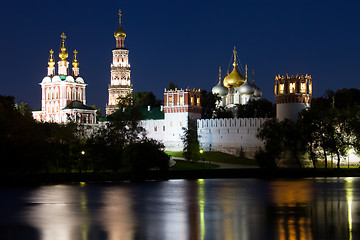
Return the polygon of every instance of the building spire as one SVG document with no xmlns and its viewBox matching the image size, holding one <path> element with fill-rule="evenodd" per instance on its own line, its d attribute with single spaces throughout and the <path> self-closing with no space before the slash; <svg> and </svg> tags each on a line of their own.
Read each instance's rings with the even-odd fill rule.
<svg viewBox="0 0 360 240">
<path fill-rule="evenodd" d="M 53 57 L 54 50 L 53 52 L 52 48 L 49 52 L 50 52 L 50 58 L 48 62 L 48 76 L 54 76 L 55 74 L 55 66 L 54 68 L 55 63 Z"/>
<path fill-rule="evenodd" d="M 234 58 L 234 64 L 233 62 L 234 69 L 237 65 L 237 63 L 236 59 L 237 53 L 235 45 L 234 48 L 233 52 Z"/>
<path fill-rule="evenodd" d="M 61 51 L 59 54 L 60 59 L 61 59 L 58 63 L 58 74 L 64 76 L 68 75 L 68 69 L 69 63 L 66 59 L 68 58 L 68 53 L 65 51 L 67 50 L 65 46 L 65 41 L 66 37 L 65 33 L 62 33 L 60 36 L 62 40 L 62 44 Z"/>
<path fill-rule="evenodd" d="M 118 12 L 119 18 L 119 25 L 121 28 L 121 15 L 122 17 L 121 9 L 119 9 L 119 14 Z"/>
<path fill-rule="evenodd" d="M 61 53 L 59 53 L 59 58 L 60 56 L 61 61 L 66 61 L 67 56 L 68 58 L 68 53 L 66 51 L 65 42 L 66 36 L 64 32 L 59 36 L 62 38 L 62 42 Z"/>
<path fill-rule="evenodd" d="M 74 59 L 72 64 L 73 66 L 72 71 L 73 69 L 73 77 L 78 77 L 79 75 L 79 63 L 76 57 L 78 52 L 77 53 L 76 49 L 73 51 L 74 55 Z"/>
<path fill-rule="evenodd" d="M 254 85 L 255 83 L 255 76 L 254 69 L 252 69 L 253 79 L 252 83 L 253 82 Z"/>
<path fill-rule="evenodd" d="M 248 77 L 248 68 L 246 63 L 245 68 L 245 79 L 249 78 Z"/>
<path fill-rule="evenodd" d="M 221 83 L 221 77 L 222 79 L 221 74 L 221 67 L 219 67 L 219 83 Z"/>
<path fill-rule="evenodd" d="M 79 64 L 77 58 L 76 59 L 77 53 L 78 53 L 76 49 L 72 52 L 74 53 L 74 59 L 72 64 L 74 68 L 78 68 Z"/>
<path fill-rule="evenodd" d="M 125 48 L 125 44 L 124 43 L 126 35 L 126 32 L 122 29 L 121 24 L 121 20 L 122 14 L 120 8 L 118 13 L 119 17 L 119 28 L 114 32 L 114 36 L 116 40 L 116 48 Z"/>
</svg>

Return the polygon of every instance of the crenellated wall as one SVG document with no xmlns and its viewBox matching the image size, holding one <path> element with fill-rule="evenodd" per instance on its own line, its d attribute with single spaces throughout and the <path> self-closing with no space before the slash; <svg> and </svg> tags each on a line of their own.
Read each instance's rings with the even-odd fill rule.
<svg viewBox="0 0 360 240">
<path fill-rule="evenodd" d="M 256 150 L 264 146 L 263 142 L 256 137 L 258 129 L 267 119 L 263 118 L 230 118 L 226 119 L 201 119 L 197 120 L 198 131 L 200 146 L 206 151 L 219 151 L 231 154 L 238 155 L 242 149 L 249 157 L 252 157 Z"/>
</svg>

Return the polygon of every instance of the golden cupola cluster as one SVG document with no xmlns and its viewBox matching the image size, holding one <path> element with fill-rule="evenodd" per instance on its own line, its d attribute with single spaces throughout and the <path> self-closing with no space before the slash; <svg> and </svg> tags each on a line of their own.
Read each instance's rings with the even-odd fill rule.
<svg viewBox="0 0 360 240">
<path fill-rule="evenodd" d="M 121 15 L 121 10 L 119 10 L 119 27 L 114 33 L 114 37 L 117 38 L 125 38 L 126 36 L 126 32 L 122 29 L 121 24 L 121 19 L 122 13 Z"/>
<path fill-rule="evenodd" d="M 237 67 L 238 65 L 236 61 L 236 53 L 235 47 L 233 51 L 234 57 L 233 69 L 232 72 L 225 77 L 223 83 L 225 87 L 229 88 L 238 87 L 245 82 L 246 78 L 243 74 L 240 73 Z"/>
<path fill-rule="evenodd" d="M 66 60 L 68 57 L 68 53 L 66 51 L 65 42 L 66 36 L 63 32 L 61 35 L 62 41 L 62 46 L 60 50 L 62 51 L 59 53 L 59 57 L 61 60 L 62 61 L 66 61 Z"/>
</svg>

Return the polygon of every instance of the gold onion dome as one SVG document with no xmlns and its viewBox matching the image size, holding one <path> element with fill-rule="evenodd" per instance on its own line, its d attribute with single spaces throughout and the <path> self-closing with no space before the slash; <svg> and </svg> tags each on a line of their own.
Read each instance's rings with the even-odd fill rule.
<svg viewBox="0 0 360 240">
<path fill-rule="evenodd" d="M 68 56 L 68 53 L 66 51 L 65 42 L 66 36 L 63 32 L 61 35 L 62 40 L 62 44 L 61 51 L 59 54 L 60 59 L 63 61 L 65 61 Z"/>
<path fill-rule="evenodd" d="M 224 78 L 224 86 L 228 88 L 237 87 L 238 87 L 245 82 L 246 78 L 246 77 L 239 72 L 237 68 L 236 55 L 237 53 L 234 46 L 233 54 L 234 56 L 233 70 L 228 76 Z"/>
<path fill-rule="evenodd" d="M 245 82 L 245 76 L 240 73 L 237 68 L 237 64 L 235 61 L 233 64 L 234 67 L 233 70 L 228 76 L 224 78 L 224 86 L 228 88 L 237 87 L 238 87 Z"/>
<path fill-rule="evenodd" d="M 49 52 L 50 52 L 50 58 L 48 64 L 50 68 L 54 68 L 55 63 L 53 57 L 54 50 L 53 52 L 52 48 Z"/>
<path fill-rule="evenodd" d="M 117 38 L 125 38 L 126 36 L 126 32 L 122 29 L 121 24 L 121 10 L 119 10 L 119 27 L 114 33 L 114 37 Z"/>
<path fill-rule="evenodd" d="M 79 63 L 76 57 L 78 52 L 77 53 L 76 48 L 73 52 L 74 54 L 74 59 L 72 64 L 74 68 L 78 68 L 79 64 Z"/>
</svg>

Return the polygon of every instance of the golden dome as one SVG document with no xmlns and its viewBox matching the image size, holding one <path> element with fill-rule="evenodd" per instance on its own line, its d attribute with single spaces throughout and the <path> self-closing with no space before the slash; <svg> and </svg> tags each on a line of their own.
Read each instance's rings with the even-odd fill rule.
<svg viewBox="0 0 360 240">
<path fill-rule="evenodd" d="M 53 54 L 54 52 L 51 48 L 50 53 L 50 58 L 48 63 L 49 67 L 50 68 L 54 68 L 55 63 L 53 58 Z"/>
<path fill-rule="evenodd" d="M 237 66 L 237 63 L 235 61 L 233 65 L 234 66 L 233 70 L 229 75 L 225 77 L 223 82 L 225 87 L 230 88 L 234 87 L 238 87 L 245 82 L 246 78 L 246 77 L 239 72 L 236 66 Z"/>
<path fill-rule="evenodd" d="M 74 55 L 74 59 L 72 64 L 74 68 L 78 68 L 79 64 L 78 60 L 76 58 L 78 51 L 77 53 L 76 49 L 73 51 Z"/>
<path fill-rule="evenodd" d="M 66 36 L 63 32 L 61 35 L 62 40 L 62 44 L 61 51 L 59 54 L 59 56 L 61 60 L 62 61 L 66 61 L 67 56 L 68 58 L 68 53 L 66 51 L 65 42 Z"/>
<path fill-rule="evenodd" d="M 122 29 L 121 24 L 121 19 L 122 13 L 121 15 L 121 10 L 119 10 L 119 27 L 114 33 L 114 37 L 117 38 L 125 38 L 126 36 L 126 32 Z"/>
<path fill-rule="evenodd" d="M 117 38 L 124 38 L 126 37 L 126 33 L 121 27 L 121 25 L 114 33 L 114 37 Z"/>
<path fill-rule="evenodd" d="M 225 77 L 223 82 L 225 87 L 230 88 L 234 87 L 238 87 L 245 82 L 246 78 L 247 78 L 238 71 L 237 66 L 236 58 L 237 54 L 235 47 L 234 48 L 233 52 L 234 60 L 233 67 L 234 65 L 234 67 L 232 72 Z"/>
</svg>

